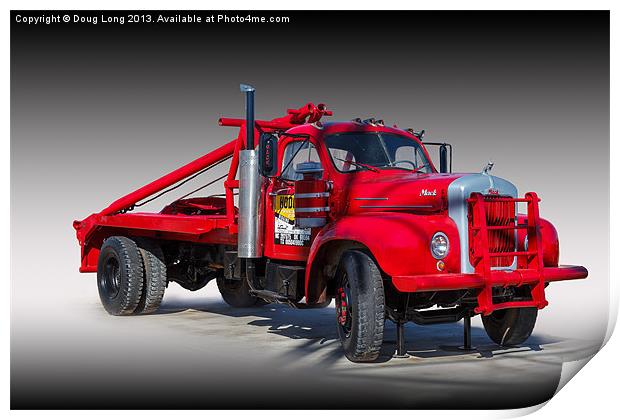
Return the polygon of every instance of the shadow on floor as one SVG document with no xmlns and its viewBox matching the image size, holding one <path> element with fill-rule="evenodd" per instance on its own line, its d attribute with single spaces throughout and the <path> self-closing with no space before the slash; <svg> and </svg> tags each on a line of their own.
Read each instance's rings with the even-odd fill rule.
<svg viewBox="0 0 620 420">
<path fill-rule="evenodd" d="M 302 351 L 315 352 L 317 345 L 323 346 L 323 351 L 328 350 L 323 361 L 330 363 L 343 357 L 335 322 L 335 310 L 333 306 L 319 309 L 296 309 L 283 305 L 274 304 L 248 308 L 232 308 L 218 298 L 200 298 L 184 300 L 165 300 L 158 311 L 150 316 L 161 316 L 191 310 L 237 318 L 249 317 L 247 325 L 264 328 L 269 333 L 296 340 L 303 340 L 303 344 L 296 347 L 295 352 Z M 551 337 L 533 334 L 525 343 L 517 347 L 500 347 L 490 340 L 483 328 L 472 326 L 472 342 L 473 350 L 465 351 L 459 348 L 463 343 L 463 322 L 455 323 L 420 326 L 409 322 L 405 327 L 406 348 L 409 355 L 419 358 L 431 358 L 452 357 L 462 355 L 475 355 L 479 358 L 491 358 L 495 356 L 523 352 L 542 351 L 542 345 L 560 341 Z M 396 349 L 396 325 L 389 321 L 385 323 L 384 344 L 380 355 L 375 363 L 382 363 L 392 359 Z"/>
</svg>

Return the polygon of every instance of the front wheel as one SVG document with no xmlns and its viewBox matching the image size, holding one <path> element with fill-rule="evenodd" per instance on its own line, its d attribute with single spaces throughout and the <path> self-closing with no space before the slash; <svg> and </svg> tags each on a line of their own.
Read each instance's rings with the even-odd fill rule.
<svg viewBox="0 0 620 420">
<path fill-rule="evenodd" d="M 495 311 L 487 316 L 481 316 L 485 330 L 492 341 L 501 346 L 515 346 L 520 344 L 529 338 L 534 328 L 537 317 L 538 308 L 530 307 L 512 308 Z"/>
<path fill-rule="evenodd" d="M 338 332 L 346 357 L 353 362 L 370 362 L 375 360 L 379 355 L 383 341 L 383 337 L 385 309 L 383 282 L 381 274 L 374 261 L 366 254 L 360 251 L 351 250 L 343 254 L 337 274 L 336 307 L 337 324 Z"/>
</svg>

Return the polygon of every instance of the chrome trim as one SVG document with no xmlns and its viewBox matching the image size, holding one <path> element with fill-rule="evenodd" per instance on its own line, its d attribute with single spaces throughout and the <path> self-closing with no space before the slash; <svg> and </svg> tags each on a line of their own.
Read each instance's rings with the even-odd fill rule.
<svg viewBox="0 0 620 420">
<path fill-rule="evenodd" d="M 295 199 L 296 198 L 320 198 L 329 197 L 331 193 L 327 192 L 316 192 L 312 193 L 306 193 L 294 194 Z"/>
<path fill-rule="evenodd" d="M 510 196 L 514 198 L 518 197 L 518 192 L 516 186 L 507 180 L 483 173 L 466 175 L 455 180 L 448 186 L 448 213 L 450 218 L 455 222 L 459 234 L 459 238 L 461 253 L 460 257 L 462 273 L 473 273 L 474 269 L 469 260 L 469 238 L 467 212 L 468 207 L 466 201 L 473 192 L 479 192 L 483 194 L 488 194 L 489 189 L 496 189 L 500 195 Z M 493 269 L 516 269 L 516 256 L 511 267 L 498 267 Z"/>
<path fill-rule="evenodd" d="M 306 208 L 296 208 L 295 211 L 297 213 L 309 213 L 328 212 L 330 209 L 330 207 L 310 207 Z"/>
<path fill-rule="evenodd" d="M 450 251 L 450 241 L 448 237 L 445 233 L 441 231 L 437 231 L 432 237 L 430 242 L 429 245 L 430 250 L 433 257 L 438 260 L 441 260 L 447 257 Z M 434 252 L 432 246 L 434 239 L 438 236 L 442 236 L 446 239 L 447 247 L 446 254 L 442 257 L 438 257 Z"/>
<path fill-rule="evenodd" d="M 258 152 L 255 150 L 243 150 L 239 151 L 239 204 L 238 233 L 238 258 L 255 258 L 262 257 L 263 227 L 263 201 L 261 197 L 263 184 L 263 178 L 259 172 Z"/>
</svg>

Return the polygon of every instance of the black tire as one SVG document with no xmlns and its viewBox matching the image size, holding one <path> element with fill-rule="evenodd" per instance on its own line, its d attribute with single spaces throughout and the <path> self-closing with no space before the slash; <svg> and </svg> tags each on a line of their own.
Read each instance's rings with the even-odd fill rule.
<svg viewBox="0 0 620 420">
<path fill-rule="evenodd" d="M 105 240 L 100 251 L 97 273 L 97 281 L 100 299 L 107 312 L 112 315 L 131 315 L 137 307 L 142 296 L 143 284 L 143 269 L 142 258 L 135 242 L 129 238 L 118 236 L 114 236 Z"/>
<path fill-rule="evenodd" d="M 383 341 L 385 309 L 383 281 L 380 271 L 374 261 L 365 253 L 353 250 L 343 253 L 337 274 L 336 303 L 336 316 L 338 333 L 346 356 L 352 362 L 370 362 L 375 360 L 379 355 Z"/>
<path fill-rule="evenodd" d="M 263 302 L 268 303 L 260 299 L 255 296 L 251 295 L 249 286 L 245 280 L 227 280 L 222 277 L 217 277 L 217 285 L 224 301 L 229 305 L 233 307 L 251 307 Z"/>
<path fill-rule="evenodd" d="M 162 301 L 167 285 L 167 277 L 166 266 L 163 252 L 158 244 L 152 241 L 138 238 L 137 242 L 139 251 L 141 255 L 143 263 L 144 275 L 143 291 L 141 299 L 134 313 L 139 314 L 149 314 L 155 312 L 159 307 Z"/>
<path fill-rule="evenodd" d="M 492 341 L 501 346 L 515 346 L 521 344 L 529 338 L 535 326 L 538 310 L 532 307 L 524 308 L 512 308 L 495 311 L 490 316 L 481 316 L 485 330 Z"/>
</svg>

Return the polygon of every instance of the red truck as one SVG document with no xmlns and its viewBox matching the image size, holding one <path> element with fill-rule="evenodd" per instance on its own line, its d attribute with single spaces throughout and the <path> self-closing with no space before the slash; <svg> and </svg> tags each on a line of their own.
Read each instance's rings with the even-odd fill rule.
<svg viewBox="0 0 620 420">
<path fill-rule="evenodd" d="M 545 289 L 553 281 L 586 278 L 587 270 L 580 266 L 559 266 L 559 239 L 553 224 L 539 217 L 539 197 L 531 191 L 520 198 L 513 183 L 489 174 L 491 164 L 480 173 L 451 173 L 452 147 L 445 143 L 423 143 L 423 132 L 388 126 L 376 119 L 321 123 L 322 117 L 333 115 L 324 105 L 310 103 L 298 109 L 288 109 L 286 116 L 267 121 L 254 119 L 254 88 L 240 85 L 246 96 L 246 119 L 220 118 L 219 125 L 240 128 L 236 139 L 110 204 L 106 209 L 73 223 L 81 249 L 80 272 L 96 272 L 100 298 L 105 309 L 112 315 L 146 314 L 158 309 L 169 281 L 197 291 L 214 278 L 225 302 L 237 308 L 277 302 L 301 309 L 323 308 L 335 300 L 337 330 L 347 359 L 357 362 L 375 361 L 382 347 L 386 318 L 397 324 L 397 356 L 407 357 L 402 326 L 409 321 L 423 325 L 464 320 L 464 349 L 470 348 L 471 317 L 479 314 L 490 339 L 502 346 L 517 346 L 531 335 L 539 310 L 546 306 Z M 137 212 L 138 208 L 230 159 L 229 174 L 209 182 L 164 207 L 159 213 Z M 203 197 L 194 195 L 202 189 L 222 180 L 225 193 Z M 430 159 L 427 145 L 439 146 L 439 171 Z"/>
</svg>

